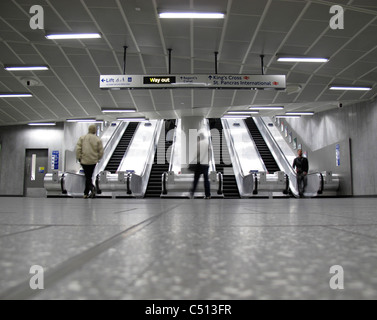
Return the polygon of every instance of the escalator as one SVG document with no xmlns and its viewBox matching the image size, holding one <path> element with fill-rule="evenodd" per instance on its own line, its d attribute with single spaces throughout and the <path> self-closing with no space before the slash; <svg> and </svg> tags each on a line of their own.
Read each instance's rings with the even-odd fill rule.
<svg viewBox="0 0 377 320">
<path fill-rule="evenodd" d="M 170 120 L 165 122 L 165 129 L 162 133 L 159 139 L 157 151 L 156 149 L 153 165 L 151 171 L 147 189 L 145 194 L 145 198 L 160 198 L 162 191 L 162 177 L 163 173 L 169 171 L 169 164 L 167 160 L 171 158 L 167 154 L 168 150 L 173 143 L 172 139 L 166 140 L 165 138 L 170 130 L 174 130 L 174 122 Z M 164 150 L 164 152 L 159 152 L 158 150 Z"/>
<path fill-rule="evenodd" d="M 281 171 L 273 156 L 266 143 L 262 135 L 256 125 L 253 118 L 251 117 L 247 119 L 246 118 L 245 122 L 254 141 L 256 145 L 260 155 L 264 163 L 269 174 L 273 174 L 274 172 Z"/>
<path fill-rule="evenodd" d="M 233 172 L 233 164 L 232 166 L 229 153 L 225 139 L 223 135 L 223 127 L 220 119 L 209 119 L 210 126 L 210 130 L 215 129 L 219 130 L 219 135 L 213 135 L 212 138 L 213 151 L 215 156 L 216 171 L 223 173 L 223 193 L 225 198 L 240 198 L 240 196 L 235 176 Z"/>
<path fill-rule="evenodd" d="M 113 174 L 115 174 L 124 156 L 124 155 L 127 150 L 130 143 L 139 124 L 138 122 L 132 122 L 128 124 L 127 128 L 124 133 L 108 163 L 105 169 L 105 171 L 109 171 Z"/>
</svg>

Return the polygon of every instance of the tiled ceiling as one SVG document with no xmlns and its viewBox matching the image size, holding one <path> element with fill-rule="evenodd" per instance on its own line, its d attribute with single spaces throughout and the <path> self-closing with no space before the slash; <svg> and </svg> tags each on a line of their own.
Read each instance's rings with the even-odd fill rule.
<svg viewBox="0 0 377 320">
<path fill-rule="evenodd" d="M 68 118 L 89 117 L 111 120 L 110 116 L 101 114 L 101 108 L 137 108 L 136 116 L 145 116 L 150 119 L 173 118 L 196 115 L 207 117 L 219 117 L 229 110 L 243 110 L 246 106 L 284 105 L 286 110 L 309 111 L 319 112 L 334 108 L 341 102 L 346 105 L 359 101 L 375 99 L 377 92 L 377 0 L 371 0 L 109 0 L 0 0 L 0 65 L 13 64 L 48 64 L 50 71 L 20 72 L 9 72 L 0 67 L 0 92 L 32 92 L 33 98 L 0 99 L 0 125 L 20 124 L 32 121 L 63 121 Z M 264 54 L 265 74 L 283 74 L 287 76 L 288 91 L 205 90 L 137 90 L 105 91 L 99 89 L 99 78 L 101 74 L 123 74 L 123 46 L 128 46 L 126 58 L 126 74 L 168 74 L 168 48 L 172 49 L 171 73 L 215 73 L 214 52 L 218 52 L 218 73 L 245 74 L 261 74 L 261 64 L 260 55 Z M 214 11 L 227 13 L 225 20 L 160 20 L 157 13 L 162 10 Z M 53 41 L 45 38 L 46 32 L 101 32 L 102 39 Z M 285 54 L 329 57 L 330 62 L 322 64 L 281 63 L 276 60 L 276 54 Z M 329 25 L 330 17 L 330 6 L 340 4 L 345 10 L 345 30 L 332 30 Z M 43 5 L 45 21 L 44 30 L 32 30 L 29 25 L 31 5 Z M 367 92 L 335 92 L 328 89 L 329 84 L 370 85 L 374 90 Z M 25 86 L 22 78 L 34 78 L 38 83 L 34 86 Z M 262 115 L 274 115 L 271 111 Z"/>
</svg>

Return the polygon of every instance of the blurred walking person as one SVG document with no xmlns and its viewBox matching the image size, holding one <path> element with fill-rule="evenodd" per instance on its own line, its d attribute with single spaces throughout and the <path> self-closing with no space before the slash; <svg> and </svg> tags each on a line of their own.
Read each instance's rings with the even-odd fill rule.
<svg viewBox="0 0 377 320">
<path fill-rule="evenodd" d="M 204 180 L 205 195 L 204 199 L 210 199 L 211 197 L 210 189 L 209 174 L 209 142 L 203 133 L 200 133 L 198 137 L 197 146 L 197 163 L 193 165 L 194 171 L 194 180 L 192 188 L 190 192 L 191 198 L 193 198 L 201 175 L 203 174 Z"/>
</svg>

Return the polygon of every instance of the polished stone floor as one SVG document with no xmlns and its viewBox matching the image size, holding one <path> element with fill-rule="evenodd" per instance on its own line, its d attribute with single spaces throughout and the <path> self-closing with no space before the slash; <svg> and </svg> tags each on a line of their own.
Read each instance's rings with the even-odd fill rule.
<svg viewBox="0 0 377 320">
<path fill-rule="evenodd" d="M 56 199 L 0 198 L 0 299 L 247 299 L 377 299 L 377 199 L 370 198 L 322 199 L 281 199 L 235 200 L 214 199 L 210 200 L 168 199 Z M 36 265 L 41 267 L 37 273 L 31 273 L 30 268 Z M 34 283 L 44 288 L 32 290 L 30 284 Z M 341 266 L 334 273 L 330 273 L 331 266 Z"/>
</svg>

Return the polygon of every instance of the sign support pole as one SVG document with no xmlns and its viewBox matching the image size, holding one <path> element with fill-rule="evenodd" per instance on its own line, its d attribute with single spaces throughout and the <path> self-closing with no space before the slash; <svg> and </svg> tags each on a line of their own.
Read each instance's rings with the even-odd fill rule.
<svg viewBox="0 0 377 320">
<path fill-rule="evenodd" d="M 260 74 L 264 75 L 264 55 L 260 55 L 261 61 L 261 67 L 262 73 Z"/>
<path fill-rule="evenodd" d="M 218 52 L 214 52 L 215 56 L 215 74 L 218 74 L 218 69 L 217 71 L 218 65 Z"/>
<path fill-rule="evenodd" d="M 129 47 L 125 46 L 123 47 L 124 49 L 124 58 L 123 56 L 124 60 L 123 73 L 125 76 L 126 72 L 126 56 L 127 48 Z"/>
<path fill-rule="evenodd" d="M 171 74 L 171 57 L 172 49 L 170 48 L 168 49 L 169 53 L 169 61 L 168 70 L 168 74 Z"/>
</svg>

